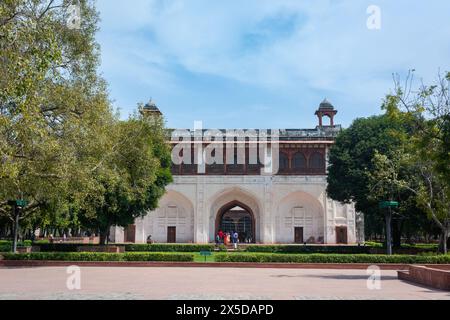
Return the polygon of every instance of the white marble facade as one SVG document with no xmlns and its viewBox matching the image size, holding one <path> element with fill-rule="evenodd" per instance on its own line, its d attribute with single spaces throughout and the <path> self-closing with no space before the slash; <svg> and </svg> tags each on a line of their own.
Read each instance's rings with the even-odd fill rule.
<svg viewBox="0 0 450 320">
<path fill-rule="evenodd" d="M 328 198 L 326 194 L 326 176 L 174 176 L 174 182 L 168 186 L 166 193 L 160 201 L 159 208 L 149 213 L 142 219 L 136 219 L 135 243 L 145 243 L 149 234 L 153 241 L 161 243 L 167 242 L 167 227 L 176 227 L 176 243 L 210 243 L 214 241 L 216 231 L 216 218 L 222 208 L 231 203 L 239 203 L 251 210 L 255 221 L 255 243 L 273 244 L 278 243 L 294 243 L 294 227 L 303 227 L 303 238 L 305 242 L 314 243 L 335 244 L 337 240 L 336 233 L 336 227 L 347 227 L 347 244 L 358 243 L 356 228 L 355 210 L 353 205 L 343 205 Z M 111 240 L 117 242 L 123 242 L 123 228 L 113 227 L 111 234 Z"/>
<path fill-rule="evenodd" d="M 341 203 L 331 200 L 326 193 L 327 180 L 326 172 L 329 149 L 342 127 L 334 124 L 334 117 L 337 113 L 332 104 L 325 99 L 315 113 L 320 123 L 315 129 L 289 129 L 270 131 L 271 143 L 266 145 L 268 135 L 264 135 L 265 130 L 244 132 L 240 130 L 228 132 L 223 130 L 203 131 L 199 125 L 194 124 L 194 131 L 187 132 L 188 145 L 201 141 L 211 143 L 211 137 L 215 137 L 214 142 L 220 141 L 217 145 L 222 146 L 227 142 L 248 144 L 249 152 L 257 149 L 249 142 L 255 142 L 258 135 L 259 151 L 264 163 L 269 160 L 262 170 L 260 175 L 249 175 L 244 171 L 235 175 L 225 175 L 229 171 L 223 171 L 214 175 L 205 171 L 205 163 L 198 164 L 196 175 L 183 175 L 183 171 L 175 171 L 173 183 L 167 187 L 167 191 L 160 201 L 158 209 L 137 220 L 124 238 L 124 228 L 112 227 L 110 239 L 116 243 L 131 239 L 138 243 L 145 243 L 149 234 L 155 242 L 174 242 L 173 233 L 175 229 L 175 241 L 181 243 L 213 243 L 224 213 L 236 206 L 247 211 L 247 218 L 252 220 L 252 242 L 268 244 L 285 243 L 308 243 L 327 244 L 346 243 L 351 244 L 362 242 L 364 238 L 363 216 L 355 212 L 354 205 Z M 178 146 L 179 139 L 187 130 L 175 131 L 171 134 Z M 194 159 L 201 159 L 205 157 L 201 148 L 196 148 Z M 316 153 L 323 157 L 318 166 L 314 159 Z M 233 150 L 228 158 L 228 143 L 225 159 L 235 159 Z M 155 105 L 148 106 L 149 112 L 159 112 Z M 291 171 L 287 172 L 278 171 L 282 164 Z M 327 117 L 331 120 L 328 126 L 324 124 L 323 117 Z M 295 160 L 294 155 L 299 153 L 303 156 Z M 221 160 L 220 153 L 213 155 Z M 191 155 L 191 151 L 186 151 L 185 155 Z M 239 227 L 239 223 L 233 222 L 235 227 Z M 282 153 L 285 157 L 280 161 Z M 238 136 L 243 139 L 233 139 Z M 298 170 L 291 170 L 296 166 Z"/>
</svg>

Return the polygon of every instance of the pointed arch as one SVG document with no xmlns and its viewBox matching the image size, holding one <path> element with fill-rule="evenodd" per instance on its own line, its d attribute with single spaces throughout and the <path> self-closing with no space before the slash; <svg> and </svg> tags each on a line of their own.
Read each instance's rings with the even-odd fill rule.
<svg viewBox="0 0 450 320">
<path fill-rule="evenodd" d="M 324 243 L 324 227 L 325 223 L 324 218 L 325 213 L 322 204 L 313 196 L 303 191 L 296 191 L 288 194 L 278 202 L 277 209 L 275 230 L 275 241 L 278 243 L 291 243 L 295 242 L 295 236 L 296 228 L 301 228 L 303 235 L 304 242 L 319 243 Z"/>
<path fill-rule="evenodd" d="M 258 242 L 260 238 L 260 225 L 261 203 L 257 195 L 256 195 L 251 192 L 240 187 L 232 187 L 223 190 L 211 197 L 209 203 L 209 241 L 214 241 L 217 226 L 218 216 L 222 215 L 225 209 L 230 209 L 236 206 L 239 206 L 251 213 L 254 222 L 253 237 L 256 242 Z"/>
</svg>

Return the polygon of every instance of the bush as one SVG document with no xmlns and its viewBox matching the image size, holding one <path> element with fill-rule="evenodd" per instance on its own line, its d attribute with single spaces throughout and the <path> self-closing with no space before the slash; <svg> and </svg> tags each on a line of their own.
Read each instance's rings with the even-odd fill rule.
<svg viewBox="0 0 450 320">
<path fill-rule="evenodd" d="M 370 248 L 363 246 L 328 246 L 294 245 L 249 245 L 246 249 L 247 252 L 253 252 L 276 253 L 302 253 L 306 254 L 321 253 L 348 254 L 366 254 L 370 253 Z"/>
<path fill-rule="evenodd" d="M 269 263 L 373 263 L 377 264 L 390 263 L 413 264 L 446 264 L 450 263 L 450 255 L 419 256 L 409 255 L 394 255 L 390 256 L 384 255 L 360 254 L 274 254 L 252 253 L 235 253 L 231 254 L 219 253 L 215 255 L 215 262 L 255 262 L 260 263 L 264 262 Z"/>
<path fill-rule="evenodd" d="M 70 243 L 47 243 L 43 242 L 45 243 L 36 243 L 37 246 L 39 246 L 41 252 L 77 252 L 77 248 L 83 246 L 99 246 L 95 244 Z"/>
<path fill-rule="evenodd" d="M 51 242 L 47 239 L 43 239 L 41 240 L 37 240 L 32 243 L 35 245 L 48 244 Z"/>
<path fill-rule="evenodd" d="M 217 248 L 214 244 L 112 244 L 110 245 L 125 246 L 125 252 L 190 252 L 209 251 L 213 251 Z M 37 244 L 40 248 L 40 252 L 77 252 L 77 247 L 90 246 L 99 246 L 95 244 L 59 243 L 44 243 L 42 244 Z M 226 251 L 226 247 L 222 245 L 218 247 L 219 251 Z"/>
<path fill-rule="evenodd" d="M 125 244 L 125 252 L 191 252 L 210 251 L 214 251 L 217 247 L 213 244 Z M 223 245 L 218 246 L 219 251 L 226 251 L 226 247 Z"/>
<path fill-rule="evenodd" d="M 194 255 L 187 253 L 142 253 L 107 253 L 85 252 L 37 252 L 35 253 L 27 253 L 21 254 L 7 253 L 3 254 L 4 260 L 38 260 L 61 261 L 75 261 L 73 262 L 82 261 L 183 261 L 190 262 L 194 260 Z"/>
<path fill-rule="evenodd" d="M 379 242 L 367 241 L 364 243 L 366 246 L 373 247 L 381 248 L 383 247 L 383 243 Z"/>
<path fill-rule="evenodd" d="M 190 262 L 194 261 L 194 255 L 190 253 L 175 253 L 161 252 L 155 253 L 157 252 L 145 253 L 132 252 L 123 254 L 126 261 L 177 261 Z"/>
<path fill-rule="evenodd" d="M 0 240 L 0 252 L 8 252 L 12 251 L 13 243 L 13 241 L 7 240 Z M 19 241 L 17 244 L 18 247 L 31 247 L 32 245 L 32 241 L 30 240 L 26 240 L 22 241 Z"/>
</svg>

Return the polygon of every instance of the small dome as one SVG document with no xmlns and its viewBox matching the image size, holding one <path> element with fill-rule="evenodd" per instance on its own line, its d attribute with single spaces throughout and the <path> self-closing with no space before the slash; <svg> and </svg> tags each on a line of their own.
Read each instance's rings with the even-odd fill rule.
<svg viewBox="0 0 450 320">
<path fill-rule="evenodd" d="M 319 110 L 334 110 L 334 106 L 326 99 L 325 99 L 320 103 Z"/>
<path fill-rule="evenodd" d="M 160 111 L 157 107 L 155 103 L 154 104 L 153 100 L 151 100 L 146 104 L 144 105 L 143 109 L 147 111 L 155 111 L 159 112 Z"/>
</svg>

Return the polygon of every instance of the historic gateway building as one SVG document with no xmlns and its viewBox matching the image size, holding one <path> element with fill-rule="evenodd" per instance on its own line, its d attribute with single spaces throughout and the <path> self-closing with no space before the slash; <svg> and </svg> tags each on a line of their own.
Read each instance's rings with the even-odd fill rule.
<svg viewBox="0 0 450 320">
<path fill-rule="evenodd" d="M 328 198 L 326 193 L 327 157 L 328 151 L 341 127 L 333 123 L 337 110 L 325 99 L 316 112 L 319 122 L 315 129 L 257 130 L 204 130 L 199 125 L 193 130 L 174 130 L 172 135 L 173 183 L 168 186 L 166 194 L 161 198 L 158 209 L 126 228 L 114 227 L 111 233 L 111 241 L 146 243 L 149 234 L 154 242 L 203 243 L 214 242 L 218 230 L 227 231 L 237 230 L 241 242 L 260 243 L 281 243 L 348 244 L 357 242 L 363 236 L 357 229 L 357 224 L 362 224 L 362 216 L 357 215 L 353 205 L 343 205 Z M 145 107 L 149 113 L 160 113 L 155 105 L 149 104 Z M 329 117 L 329 124 L 324 124 L 323 117 Z"/>
</svg>

